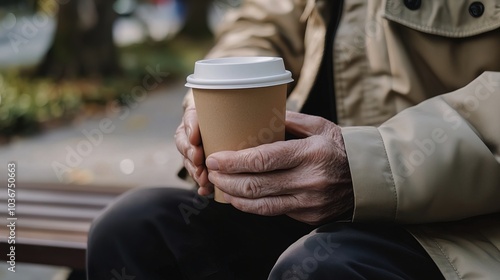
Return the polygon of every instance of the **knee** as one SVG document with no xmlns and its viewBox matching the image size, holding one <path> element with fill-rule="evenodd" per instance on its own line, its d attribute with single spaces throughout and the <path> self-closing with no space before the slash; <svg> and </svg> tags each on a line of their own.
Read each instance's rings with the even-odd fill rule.
<svg viewBox="0 0 500 280">
<path fill-rule="evenodd" d="M 397 225 L 332 223 L 321 227 L 292 244 L 282 255 L 271 272 L 270 279 L 402 279 L 442 279 L 439 271 L 431 259 L 417 241 L 403 228 Z M 419 263 L 419 267 L 415 267 L 414 263 Z"/>
<path fill-rule="evenodd" d="M 141 229 L 147 229 L 151 227 L 159 217 L 165 213 L 171 213 L 176 206 L 181 203 L 182 199 L 192 193 L 186 190 L 169 188 L 142 188 L 129 191 L 118 198 L 113 202 L 96 217 L 92 223 L 89 233 L 88 246 L 91 247 L 100 242 L 116 241 L 119 239 L 125 240 L 128 238 L 136 239 Z"/>
<path fill-rule="evenodd" d="M 342 248 L 335 235 L 331 233 L 320 233 L 314 232 L 300 239 L 287 249 L 280 257 L 271 272 L 269 279 L 291 280 L 310 279 L 330 279 L 333 277 L 336 279 L 355 279 L 352 274 L 355 271 L 350 267 L 353 262 L 351 256 L 343 254 Z"/>
</svg>

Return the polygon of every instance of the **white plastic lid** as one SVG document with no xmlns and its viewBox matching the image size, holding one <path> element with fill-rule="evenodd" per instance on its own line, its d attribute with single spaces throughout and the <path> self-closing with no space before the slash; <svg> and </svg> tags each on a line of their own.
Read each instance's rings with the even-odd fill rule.
<svg viewBox="0 0 500 280">
<path fill-rule="evenodd" d="M 279 85 L 289 83 L 293 81 L 290 71 L 285 70 L 283 59 L 278 57 L 228 57 L 223 58 L 200 60 L 195 63 L 194 73 L 187 77 L 186 87 L 205 89 L 228 89 L 251 88 L 271 86 Z"/>
</svg>

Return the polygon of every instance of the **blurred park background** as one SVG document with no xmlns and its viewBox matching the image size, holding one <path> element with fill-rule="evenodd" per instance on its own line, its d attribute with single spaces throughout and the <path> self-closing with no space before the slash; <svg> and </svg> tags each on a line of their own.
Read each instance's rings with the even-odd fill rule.
<svg viewBox="0 0 500 280">
<path fill-rule="evenodd" d="M 53 204 L 50 199 L 38 200 L 44 188 L 35 187 L 36 191 L 26 189 L 23 201 L 23 188 L 18 188 L 18 214 L 35 225 L 37 219 L 51 220 L 42 213 L 62 212 L 73 207 L 63 192 L 65 188 L 83 191 L 92 189 L 96 198 L 100 186 L 107 189 L 114 188 L 128 189 L 145 186 L 163 186 L 186 187 L 192 186 L 176 177 L 183 162 L 175 148 L 173 136 L 182 116 L 181 101 L 186 90 L 184 84 L 186 75 L 192 72 L 195 61 L 202 58 L 213 43 L 212 35 L 225 12 L 240 5 L 240 0 L 1 0 L 0 4 L 0 182 L 7 182 L 7 162 L 17 162 L 17 181 L 23 186 L 59 186 L 52 196 L 62 200 Z M 0 268 L 0 279 L 66 279 L 71 273 L 71 268 L 19 264 L 19 273 L 9 273 L 4 261 Z M 5 220 L 7 191 L 3 187 L 0 195 L 0 217 Z M 72 227 L 58 220 L 52 224 L 58 231 L 71 233 Z M 98 209 L 90 214 L 82 215 L 81 232 L 86 232 L 90 220 Z M 24 226 L 20 217 L 20 232 Z M 32 211 L 39 211 L 39 218 Z M 60 217 L 70 221 L 72 217 Z M 26 222 L 27 229 L 33 225 Z"/>
<path fill-rule="evenodd" d="M 238 5 L 238 0 L 203 1 L 199 0 L 126 0 L 107 1 L 89 0 L 1 0 L 0 5 L 0 56 L 2 99 L 0 115 L 0 140 L 7 143 L 12 137 L 29 135 L 84 114 L 91 114 L 113 100 L 118 100 L 123 106 L 133 86 L 140 82 L 145 73 L 145 67 L 160 65 L 163 72 L 169 72 L 168 82 L 182 78 L 191 71 L 193 62 L 203 56 L 212 41 L 211 32 L 216 26 L 221 14 L 228 8 Z"/>
</svg>

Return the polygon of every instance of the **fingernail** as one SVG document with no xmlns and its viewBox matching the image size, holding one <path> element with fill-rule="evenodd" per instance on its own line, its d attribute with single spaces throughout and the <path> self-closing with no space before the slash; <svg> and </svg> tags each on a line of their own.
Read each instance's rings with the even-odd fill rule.
<svg viewBox="0 0 500 280">
<path fill-rule="evenodd" d="M 188 127 L 187 126 L 186 131 L 188 138 L 192 137 L 191 136 L 192 131 L 190 127 Z"/>
<path fill-rule="evenodd" d="M 219 166 L 218 161 L 213 158 L 209 157 L 206 161 L 206 165 L 208 169 L 216 171 L 219 170 Z"/>
</svg>

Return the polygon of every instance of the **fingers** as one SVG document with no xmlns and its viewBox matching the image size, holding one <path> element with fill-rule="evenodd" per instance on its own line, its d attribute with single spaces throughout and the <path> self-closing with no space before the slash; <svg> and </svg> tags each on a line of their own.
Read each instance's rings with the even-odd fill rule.
<svg viewBox="0 0 500 280">
<path fill-rule="evenodd" d="M 284 196 L 275 196 L 267 197 L 256 199 L 252 199 L 237 197 L 232 196 L 228 194 L 224 194 L 224 199 L 238 209 L 245 212 L 250 213 L 267 216 L 273 216 L 285 214 L 291 210 L 289 209 L 295 209 L 297 206 L 297 201 L 294 196 L 290 195 Z"/>
<path fill-rule="evenodd" d="M 201 184 L 199 189 L 198 187 L 198 194 L 202 196 L 206 196 L 214 192 L 214 185 L 209 182 L 204 186 L 201 186 Z"/>
<path fill-rule="evenodd" d="M 188 136 L 185 132 L 184 124 L 181 124 L 177 129 L 175 136 L 175 140 L 177 149 L 184 157 L 189 159 L 195 166 L 203 165 L 204 159 L 204 153 L 202 145 L 195 146 L 191 144 L 188 140 Z"/>
<path fill-rule="evenodd" d="M 213 184 L 208 179 L 208 171 L 204 163 L 204 154 L 203 147 L 201 144 L 201 139 L 196 112 L 193 106 L 186 109 L 183 120 L 176 131 L 175 138 L 176 146 L 178 150 L 184 157 L 184 165 L 187 170 L 200 187 L 198 192 L 203 195 L 213 192 Z"/>
<path fill-rule="evenodd" d="M 301 163 L 302 158 L 300 145 L 302 145 L 299 141 L 293 140 L 288 141 L 282 141 L 269 144 L 260 145 L 260 146 L 239 151 L 226 151 L 215 153 L 208 157 L 206 164 L 209 170 L 214 171 L 219 171 L 225 173 L 260 173 L 293 168 L 297 166 Z"/>
<path fill-rule="evenodd" d="M 185 132 L 185 129 L 184 124 L 181 123 L 178 127 L 174 136 L 177 149 L 184 157 L 188 157 L 188 152 L 191 146 L 188 141 L 187 136 Z"/>
<path fill-rule="evenodd" d="M 199 186 L 198 193 L 201 195 L 207 195 L 213 192 L 214 190 L 214 185 L 209 181 L 208 176 L 208 170 L 205 168 L 203 168 L 199 175 L 194 177 Z"/>
<path fill-rule="evenodd" d="M 333 126 L 337 126 L 335 124 L 323 118 L 295 112 L 287 111 L 286 114 L 286 130 L 291 133 L 297 136 L 302 137 L 307 137 L 315 135 L 322 135 L 329 129 Z"/>
<path fill-rule="evenodd" d="M 201 145 L 201 134 L 200 134 L 196 111 L 193 107 L 187 108 L 182 121 L 176 131 L 175 138 L 176 142 L 176 146 L 178 150 L 182 155 L 190 160 L 195 166 L 202 165 L 204 160 L 204 156 L 203 149 Z"/>
<path fill-rule="evenodd" d="M 307 177 L 301 176 L 301 170 L 290 169 L 285 171 L 279 171 L 257 174 L 226 174 L 218 172 L 210 172 L 208 176 L 209 181 L 211 182 L 224 192 L 237 197 L 242 197 L 255 199 L 267 196 L 273 196 L 298 193 L 301 189 L 306 188 L 314 183 L 314 181 Z"/>
<path fill-rule="evenodd" d="M 184 158 L 184 165 L 186 169 L 192 178 L 196 181 L 200 188 L 204 188 L 207 190 L 201 192 L 206 192 L 206 194 L 213 192 L 213 186 L 212 182 L 209 181 L 208 176 L 208 171 L 205 166 L 194 166 L 191 161 L 190 161 L 186 158 Z"/>
<path fill-rule="evenodd" d="M 287 141 L 281 141 L 239 151 L 225 151 L 212 154 L 205 162 L 209 170 L 220 171 L 224 173 L 257 173 L 292 168 L 298 166 L 303 160 L 303 152 L 308 150 L 300 140 L 291 140 Z M 334 138 L 336 133 L 341 129 L 333 123 L 319 117 L 287 111 L 287 118 L 286 122 L 287 130 L 299 136 L 305 137 L 328 134 L 328 136 Z"/>
<path fill-rule="evenodd" d="M 321 210 L 323 205 L 321 204 L 322 198 L 321 194 L 312 195 L 307 198 L 303 195 L 299 194 L 284 195 L 278 196 L 271 196 L 254 199 L 233 196 L 226 193 L 224 195 L 224 199 L 238 209 L 245 212 L 261 215 L 268 216 L 282 215 L 285 214 L 298 221 L 313 225 L 321 224 L 325 217 L 325 214 Z M 307 200 L 315 200 L 311 202 Z"/>
<path fill-rule="evenodd" d="M 198 118 L 196 113 L 196 109 L 193 107 L 188 107 L 184 113 L 183 122 L 185 128 L 185 132 L 188 138 L 189 142 L 191 144 L 196 146 L 201 145 L 201 135 L 199 129 Z"/>
</svg>

